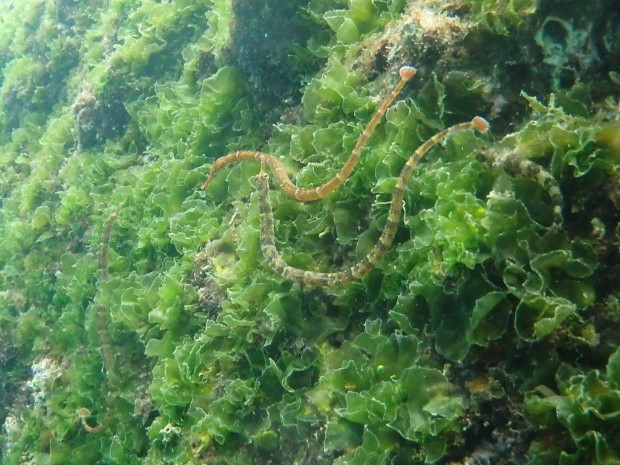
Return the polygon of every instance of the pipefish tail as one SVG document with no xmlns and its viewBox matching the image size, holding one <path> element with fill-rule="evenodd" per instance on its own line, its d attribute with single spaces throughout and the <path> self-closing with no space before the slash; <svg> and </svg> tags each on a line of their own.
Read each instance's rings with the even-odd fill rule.
<svg viewBox="0 0 620 465">
<path fill-rule="evenodd" d="M 261 248 L 266 260 L 272 269 L 286 279 L 307 286 L 318 286 L 329 287 L 343 285 L 362 278 L 372 270 L 382 259 L 390 247 L 396 234 L 402 213 L 404 192 L 413 170 L 425 154 L 438 143 L 442 141 L 452 132 L 473 129 L 481 133 L 486 132 L 489 126 L 488 122 L 483 118 L 478 116 L 471 121 L 454 125 L 436 134 L 421 145 L 407 161 L 401 171 L 394 189 L 386 222 L 380 237 L 371 251 L 359 261 L 347 268 L 332 272 L 317 272 L 304 270 L 290 266 L 283 259 L 276 247 L 274 233 L 274 223 L 271 204 L 269 196 L 269 185 L 267 173 L 263 168 L 256 177 L 260 202 L 261 234 Z"/>
<path fill-rule="evenodd" d="M 210 169 L 210 175 L 201 188 L 206 188 L 221 169 L 233 163 L 248 161 L 258 162 L 269 167 L 273 174 L 274 179 L 281 189 L 291 198 L 301 201 L 312 201 L 320 199 L 338 189 L 349 177 L 357 164 L 363 150 L 378 124 L 390 106 L 408 81 L 416 75 L 416 68 L 409 66 L 404 66 L 399 69 L 400 80 L 382 103 L 363 131 L 349 157 L 341 169 L 330 179 L 322 185 L 314 188 L 301 188 L 294 184 L 290 179 L 283 164 L 276 158 L 269 154 L 257 151 L 247 150 L 232 152 L 216 160 Z"/>
</svg>

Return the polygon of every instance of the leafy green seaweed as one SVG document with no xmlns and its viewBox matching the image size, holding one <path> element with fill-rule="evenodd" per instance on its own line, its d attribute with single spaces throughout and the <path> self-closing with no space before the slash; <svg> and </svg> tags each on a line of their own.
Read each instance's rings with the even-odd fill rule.
<svg viewBox="0 0 620 465">
<path fill-rule="evenodd" d="M 0 410 L 2 463 L 126 464 L 229 463 L 380 464 L 476 462 L 546 464 L 617 463 L 619 364 L 618 228 L 620 139 L 618 118 L 617 39 L 613 2 L 595 2 L 493 1 L 317 0 L 279 4 L 227 0 L 82 2 L 33 0 L 0 4 L 0 189 L 3 199 L 0 214 Z M 404 162 L 422 142 L 445 127 L 480 114 L 491 120 L 490 136 L 459 132 L 428 154 L 412 176 L 405 195 L 405 213 L 394 244 L 378 267 L 361 281 L 331 291 L 294 286 L 267 267 L 260 252 L 259 207 L 254 180 L 258 165 L 240 164 L 221 172 L 205 192 L 199 189 L 214 159 L 236 149 L 263 150 L 280 158 L 297 185 L 318 186 L 339 169 L 404 63 L 419 69 L 372 136 L 352 177 L 333 196 L 305 205 L 272 191 L 277 245 L 288 264 L 324 272 L 342 267 L 368 252 L 385 223 L 391 191 Z M 116 370 L 103 379 L 95 306 L 106 307 Z M 499 159 L 532 162 L 556 181 L 563 197 L 562 224 L 555 225 L 554 196 L 546 178 L 508 168 Z M 100 282 L 97 260 L 105 219 L 122 203 L 110 240 L 108 281 Z M 115 412 L 107 429 L 90 434 L 81 427 L 77 410 L 86 407 L 99 419 L 111 401 Z M 103 385 L 113 383 L 116 396 L 107 396 Z M 260 52 L 260 60 L 252 61 L 251 47 Z"/>
</svg>

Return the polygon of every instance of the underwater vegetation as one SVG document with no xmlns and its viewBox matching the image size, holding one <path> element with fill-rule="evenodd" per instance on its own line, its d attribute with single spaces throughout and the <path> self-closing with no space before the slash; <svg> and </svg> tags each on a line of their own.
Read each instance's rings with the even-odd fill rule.
<svg viewBox="0 0 620 465">
<path fill-rule="evenodd" d="M 620 464 L 620 227 L 620 68 L 618 1 L 485 0 L 320 0 L 255 2 L 243 0 L 108 0 L 104 1 L 30 0 L 0 4 L 0 235 L 0 461 L 4 464 L 426 464 Z M 348 268 L 369 254 L 385 227 L 395 235 L 381 260 L 359 280 L 333 287 L 299 285 L 274 271 L 261 252 L 261 164 L 232 162 L 200 190 L 215 161 L 240 150 L 271 154 L 294 185 L 312 190 L 336 176 L 399 79 L 396 71 L 406 63 L 416 66 L 416 77 L 403 84 L 359 149 L 359 162 L 335 191 L 310 203 L 292 199 L 272 181 L 270 195 L 274 248 L 287 266 L 320 274 Z M 479 114 L 491 123 L 488 132 L 454 131 L 419 161 L 403 189 L 399 176 L 410 157 L 433 136 Z M 405 207 L 396 227 L 389 206 L 396 186 Z"/>
</svg>

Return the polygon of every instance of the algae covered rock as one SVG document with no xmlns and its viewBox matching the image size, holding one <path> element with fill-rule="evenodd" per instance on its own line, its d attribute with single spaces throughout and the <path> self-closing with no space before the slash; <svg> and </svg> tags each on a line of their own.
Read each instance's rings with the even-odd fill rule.
<svg viewBox="0 0 620 465">
<path fill-rule="evenodd" d="M 3 199 L 0 212 L 0 410 L 2 463 L 216 464 L 417 464 L 430 463 L 609 464 L 618 462 L 619 269 L 620 147 L 617 2 L 367 0 L 264 1 L 210 0 L 85 2 L 31 0 L 0 5 L 0 191 Z M 492 124 L 489 132 L 454 131 L 419 162 L 404 190 L 404 213 L 386 255 L 365 278 L 334 289 L 296 285 L 269 267 L 261 252 L 261 201 L 255 178 L 261 165 L 245 162 L 225 167 L 205 190 L 200 189 L 214 160 L 236 150 L 255 150 L 276 156 L 294 184 L 312 189 L 338 173 L 406 63 L 418 69 L 368 137 L 355 170 L 333 194 L 314 202 L 298 202 L 271 185 L 275 246 L 288 266 L 321 273 L 343 269 L 367 255 L 388 223 L 388 206 L 404 162 L 427 140 L 445 128 L 481 115 Z M 88 433 L 79 420 L 102 427 Z M 117 210 L 116 222 L 108 228 L 105 221 Z"/>
</svg>

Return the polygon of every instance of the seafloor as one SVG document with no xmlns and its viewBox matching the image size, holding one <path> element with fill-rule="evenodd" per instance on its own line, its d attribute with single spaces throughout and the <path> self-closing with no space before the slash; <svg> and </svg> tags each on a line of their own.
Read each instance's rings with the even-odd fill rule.
<svg viewBox="0 0 620 465">
<path fill-rule="evenodd" d="M 449 465 L 619 465 L 620 461 L 620 8 L 619 0 L 0 0 L 0 426 L 0 464 L 399 465 L 433 463 Z M 289 198 L 272 177 L 270 198 L 256 188 L 260 164 L 248 160 L 225 166 L 205 189 L 200 189 L 214 161 L 232 151 L 253 150 L 273 155 L 296 186 L 313 189 L 337 174 L 363 133 L 359 164 L 335 192 L 311 203 Z M 403 189 L 397 180 L 408 158 L 427 140 L 445 128 L 479 115 L 491 123 L 483 135 L 469 129 L 453 130 L 417 164 Z M 363 130 L 398 80 L 402 64 L 418 68 L 373 131 Z M 353 275 L 357 265 L 369 273 L 347 284 L 326 286 L 339 270 Z M 402 193 L 405 213 L 388 205 Z M 385 257 L 366 256 L 378 240 Z M 382 229 L 396 233 L 393 240 L 378 239 Z M 265 256 L 260 249 L 272 239 L 275 245 Z"/>
</svg>

